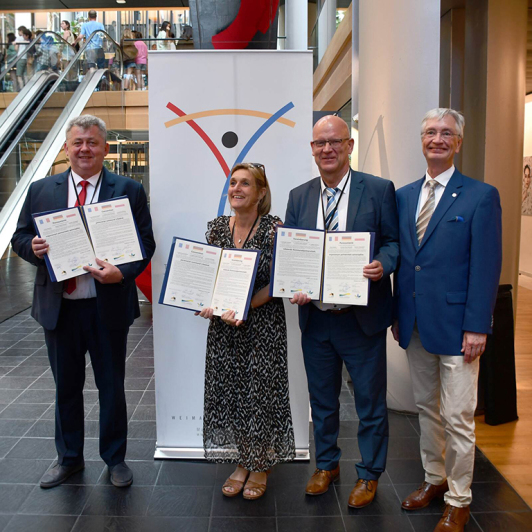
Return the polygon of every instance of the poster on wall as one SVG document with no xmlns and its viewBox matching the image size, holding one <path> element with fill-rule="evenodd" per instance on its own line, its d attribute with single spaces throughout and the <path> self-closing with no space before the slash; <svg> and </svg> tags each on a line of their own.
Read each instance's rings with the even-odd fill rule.
<svg viewBox="0 0 532 532">
<path fill-rule="evenodd" d="M 532 156 L 524 157 L 523 167 L 522 182 L 522 215 L 532 216 L 532 197 L 531 176 L 532 160 Z"/>
<path fill-rule="evenodd" d="M 157 249 L 152 261 L 153 298 L 158 302 L 172 242 L 175 236 L 204 243 L 208 221 L 230 213 L 227 197 L 230 171 L 238 162 L 259 163 L 265 167 L 272 195 L 271 214 L 284 219 L 289 191 L 312 178 L 310 141 L 312 137 L 312 53 L 305 51 L 244 50 L 240 51 L 182 50 L 170 52 L 150 52 L 150 80 L 149 109 L 151 210 Z M 208 321 L 172 307 L 157 304 L 153 306 L 157 433 L 156 458 L 203 458 L 203 414 L 205 367 Z M 293 305 L 285 304 L 287 319 L 289 389 L 297 458 L 309 459 L 309 414 L 308 391 L 301 349 L 297 310 Z"/>
</svg>

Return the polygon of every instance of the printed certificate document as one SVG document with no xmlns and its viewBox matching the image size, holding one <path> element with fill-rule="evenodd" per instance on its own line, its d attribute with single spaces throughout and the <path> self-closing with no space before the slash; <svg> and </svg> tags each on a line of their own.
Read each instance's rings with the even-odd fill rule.
<svg viewBox="0 0 532 532">
<path fill-rule="evenodd" d="M 38 236 L 46 239 L 49 246 L 48 252 L 44 256 L 52 281 L 61 281 L 88 273 L 82 267 L 89 266 L 96 267 L 95 257 L 115 265 L 138 261 L 146 256 L 131 209 L 129 199 L 125 196 L 88 205 L 66 209 L 33 214 L 34 222 Z"/>
<path fill-rule="evenodd" d="M 144 254 L 128 198 L 121 197 L 94 204 L 88 205 L 82 207 L 95 254 L 99 259 L 116 265 L 142 260 Z"/>
<path fill-rule="evenodd" d="M 275 254 L 272 268 L 273 280 L 270 296 L 275 297 L 292 297 L 296 293 L 301 292 L 307 294 L 312 300 L 320 300 L 325 232 L 320 230 L 306 230 L 281 227 L 277 230 L 275 242 Z"/>
<path fill-rule="evenodd" d="M 292 298 L 295 293 L 300 292 L 308 294 L 311 299 L 334 304 L 368 306 L 370 280 L 363 276 L 363 267 L 372 261 L 374 237 L 374 233 L 342 232 L 326 232 L 322 230 L 306 230 L 297 228 L 279 227 L 276 234 L 274 245 L 274 254 L 270 286 L 270 296 Z"/>
<path fill-rule="evenodd" d="M 260 256 L 260 250 L 224 249 L 207 244 L 174 237 L 163 283 L 159 303 L 198 312 L 207 307 L 213 308 L 215 315 L 220 316 L 227 310 L 234 310 L 236 319 L 245 320 L 247 317 Z"/>
<path fill-rule="evenodd" d="M 363 277 L 363 267 L 371 262 L 372 250 L 372 233 L 365 233 L 329 232 L 326 236 L 324 266 L 322 303 L 345 304 L 367 306 L 369 294 L 369 279 Z"/>
<path fill-rule="evenodd" d="M 45 239 L 49 245 L 48 252 L 43 256 L 52 281 L 62 281 L 88 273 L 82 267 L 87 266 L 96 266 L 94 251 L 85 227 L 80 208 L 69 209 L 33 215 L 38 236 Z"/>
</svg>

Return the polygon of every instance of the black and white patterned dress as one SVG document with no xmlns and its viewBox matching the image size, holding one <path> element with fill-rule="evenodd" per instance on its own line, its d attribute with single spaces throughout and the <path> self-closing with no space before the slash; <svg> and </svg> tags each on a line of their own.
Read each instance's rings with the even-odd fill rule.
<svg viewBox="0 0 532 532">
<path fill-rule="evenodd" d="M 208 334 L 205 373 L 205 392 L 203 438 L 206 458 L 211 461 L 236 463 L 251 471 L 262 472 L 278 463 L 292 461 L 295 457 L 295 445 L 289 399 L 286 322 L 282 299 L 274 299 L 259 307 L 249 310 L 247 320 L 239 327 L 228 326 L 218 316 L 211 320 Z M 261 253 L 253 294 L 268 285 L 270 280 L 270 266 L 273 250 L 274 229 L 281 219 L 266 214 L 261 219 L 255 234 L 246 245 L 245 249 L 259 249 Z M 208 223 L 207 241 L 215 246 L 235 248 L 230 229 L 228 216 L 221 216 Z"/>
</svg>

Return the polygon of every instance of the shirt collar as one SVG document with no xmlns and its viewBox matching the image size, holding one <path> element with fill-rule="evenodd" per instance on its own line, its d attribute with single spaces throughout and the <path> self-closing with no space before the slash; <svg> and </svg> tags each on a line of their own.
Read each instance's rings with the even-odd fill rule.
<svg viewBox="0 0 532 532">
<path fill-rule="evenodd" d="M 348 176 L 350 175 L 350 167 L 336 188 L 338 188 L 342 190 L 346 184 Z M 328 188 L 323 179 L 324 178 L 320 178 L 321 187 L 322 195 L 327 187 Z"/>
<path fill-rule="evenodd" d="M 94 187 L 96 187 L 99 178 L 101 173 L 101 171 L 96 174 L 92 176 L 88 179 L 86 180 Z M 82 177 L 77 174 L 71 169 L 72 176 L 74 180 L 76 187 L 79 185 L 80 181 L 84 180 L 83 179 Z"/>
<path fill-rule="evenodd" d="M 434 179 L 442 186 L 445 188 L 455 171 L 455 167 L 453 164 L 451 167 L 437 176 L 433 178 L 428 174 L 428 169 L 426 172 L 425 181 L 423 186 L 425 186 L 429 180 Z"/>
</svg>

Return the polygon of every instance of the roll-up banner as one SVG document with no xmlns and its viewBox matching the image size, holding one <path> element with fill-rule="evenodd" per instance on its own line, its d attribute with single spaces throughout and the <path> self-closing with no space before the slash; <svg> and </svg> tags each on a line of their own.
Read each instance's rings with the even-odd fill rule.
<svg viewBox="0 0 532 532">
<path fill-rule="evenodd" d="M 208 322 L 190 312 L 157 304 L 173 236 L 204 242 L 207 222 L 230 211 L 227 199 L 228 176 L 232 167 L 239 162 L 264 163 L 272 194 L 272 214 L 284 219 L 289 190 L 313 178 L 310 145 L 312 126 L 312 53 L 305 51 L 211 51 L 196 50 L 192 51 L 154 51 L 149 53 L 150 76 L 149 109 L 151 211 L 157 249 L 152 261 L 157 437 L 156 458 L 204 458 L 202 437 L 205 353 Z M 309 409 L 307 384 L 302 355 L 296 308 L 285 302 L 287 314 L 290 397 L 298 459 L 309 459 Z"/>
</svg>

